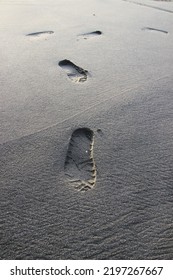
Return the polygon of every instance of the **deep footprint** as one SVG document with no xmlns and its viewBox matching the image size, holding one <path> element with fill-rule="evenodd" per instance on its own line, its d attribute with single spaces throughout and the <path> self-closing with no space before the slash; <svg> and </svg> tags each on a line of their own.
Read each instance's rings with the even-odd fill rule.
<svg viewBox="0 0 173 280">
<path fill-rule="evenodd" d="M 34 37 L 39 37 L 45 35 L 49 35 L 54 33 L 54 31 L 42 31 L 40 32 L 30 33 L 25 36 L 29 36 Z"/>
<path fill-rule="evenodd" d="M 96 168 L 93 156 L 94 132 L 88 128 L 79 128 L 73 132 L 70 140 L 64 167 L 65 173 L 68 178 L 69 182 L 70 185 L 76 189 L 82 191 L 86 191 L 91 189 L 95 186 L 96 182 Z"/>
<path fill-rule="evenodd" d="M 86 39 L 97 36 L 101 35 L 103 33 L 100 31 L 95 31 L 87 33 L 86 33 L 78 35 L 78 36 L 83 38 Z"/>
<path fill-rule="evenodd" d="M 72 81 L 77 83 L 78 82 L 85 82 L 87 79 L 88 71 L 76 65 L 72 62 L 70 60 L 64 59 L 66 60 L 63 60 L 59 62 L 59 66 L 65 71 L 67 75 Z"/>
<path fill-rule="evenodd" d="M 155 28 L 146 27 L 142 28 L 142 30 L 153 31 L 160 32 L 166 34 L 168 34 L 168 31 L 157 29 Z"/>
</svg>

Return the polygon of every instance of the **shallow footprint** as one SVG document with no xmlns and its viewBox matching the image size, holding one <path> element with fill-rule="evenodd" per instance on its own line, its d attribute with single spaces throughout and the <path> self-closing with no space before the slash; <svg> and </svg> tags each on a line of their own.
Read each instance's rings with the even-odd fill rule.
<svg viewBox="0 0 173 280">
<path fill-rule="evenodd" d="M 78 36 L 84 38 L 82 39 L 87 39 L 93 37 L 101 35 L 103 33 L 100 31 L 94 31 L 92 32 L 86 33 L 78 35 Z"/>
<path fill-rule="evenodd" d="M 40 32 L 30 33 L 25 36 L 27 36 L 33 39 L 45 38 L 45 39 L 50 35 L 54 33 L 54 31 L 42 31 Z"/>
<path fill-rule="evenodd" d="M 94 132 L 88 128 L 80 128 L 75 130 L 72 134 L 69 144 L 64 167 L 65 173 L 68 178 L 69 182 L 71 186 L 78 190 L 82 191 L 86 191 L 93 188 L 95 186 L 96 180 L 96 168 L 93 156 Z"/>
<path fill-rule="evenodd" d="M 88 71 L 76 65 L 72 62 L 70 60 L 64 59 L 66 60 L 63 60 L 59 62 L 59 66 L 63 69 L 64 69 L 64 70 L 69 78 L 74 82 L 85 82 L 87 79 Z"/>
<path fill-rule="evenodd" d="M 149 31 L 153 31 L 160 32 L 166 34 L 168 34 L 168 32 L 164 30 L 153 28 L 148 27 L 145 27 L 141 29 L 144 30 L 145 32 L 145 30 Z"/>
</svg>

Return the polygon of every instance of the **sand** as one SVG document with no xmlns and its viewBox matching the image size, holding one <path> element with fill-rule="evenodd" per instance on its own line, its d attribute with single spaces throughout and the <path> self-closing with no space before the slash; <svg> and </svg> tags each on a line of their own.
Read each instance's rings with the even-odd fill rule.
<svg viewBox="0 0 173 280">
<path fill-rule="evenodd" d="M 0 75 L 1 85 L 0 140 L 1 176 L 0 199 L 0 259 L 173 259 L 173 73 L 172 59 L 173 55 L 173 2 L 164 1 L 140 0 L 131 1 L 97 0 L 82 1 L 78 0 L 0 0 L 1 36 L 0 50 L 1 54 Z"/>
</svg>

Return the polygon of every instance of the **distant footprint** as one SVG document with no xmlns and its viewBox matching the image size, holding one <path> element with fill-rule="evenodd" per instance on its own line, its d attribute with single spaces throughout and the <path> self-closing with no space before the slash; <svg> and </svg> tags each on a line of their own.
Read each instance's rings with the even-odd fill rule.
<svg viewBox="0 0 173 280">
<path fill-rule="evenodd" d="M 143 27 L 145 28 L 142 28 L 142 30 L 153 31 L 160 32 L 166 34 L 168 34 L 168 31 L 163 30 L 154 28 L 147 27 Z"/>
<path fill-rule="evenodd" d="M 40 32 L 30 33 L 25 36 L 28 36 L 34 39 L 38 38 L 36 39 L 41 38 L 45 38 L 46 39 L 48 35 L 52 34 L 55 32 L 53 31 L 42 31 Z"/>
<path fill-rule="evenodd" d="M 94 135 L 93 131 L 88 128 L 80 128 L 78 129 L 77 129 L 73 132 L 70 140 L 68 149 L 66 157 L 64 169 L 65 169 L 65 173 L 69 180 L 69 183 L 76 189 L 82 191 L 86 191 L 91 189 L 95 186 L 96 182 L 96 168 L 93 156 L 93 151 Z"/>
<path fill-rule="evenodd" d="M 160 11 L 169 13 L 173 13 L 173 11 L 171 10 L 166 9 L 162 7 L 155 6 L 147 4 L 148 3 L 143 3 L 132 0 L 121 0 L 123 1 L 135 4 L 136 5 L 138 5 L 150 8 L 159 10 Z M 173 0 L 156 0 L 159 1 L 168 2 L 172 2 Z"/>
<path fill-rule="evenodd" d="M 84 38 L 82 39 L 87 39 L 93 37 L 101 35 L 103 33 L 100 31 L 94 31 L 92 32 L 86 33 L 78 35 L 78 36 Z"/>
<path fill-rule="evenodd" d="M 64 59 L 66 60 L 63 60 L 59 62 L 59 66 L 65 71 L 67 75 L 72 81 L 77 83 L 78 82 L 85 82 L 87 79 L 88 71 L 76 65 L 72 62 L 70 60 Z"/>
</svg>

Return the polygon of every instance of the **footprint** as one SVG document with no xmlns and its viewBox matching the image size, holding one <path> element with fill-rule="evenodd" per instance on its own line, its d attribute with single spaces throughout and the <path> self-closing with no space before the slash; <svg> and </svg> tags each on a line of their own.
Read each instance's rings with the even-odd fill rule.
<svg viewBox="0 0 173 280">
<path fill-rule="evenodd" d="M 173 12 L 172 10 L 164 9 L 164 8 L 151 5 L 145 3 L 137 2 L 133 0 L 121 0 L 123 1 L 135 4 L 136 5 L 138 5 L 150 8 L 159 10 L 160 11 L 169 13 L 173 13 Z M 168 2 L 172 2 L 173 0 L 156 0 L 159 1 Z"/>
<path fill-rule="evenodd" d="M 87 39 L 93 37 L 101 35 L 103 33 L 100 31 L 94 31 L 92 32 L 86 33 L 78 35 L 78 36 L 84 38 L 82 39 Z"/>
<path fill-rule="evenodd" d="M 87 79 L 88 71 L 76 65 L 69 60 L 66 59 L 61 61 L 60 60 L 59 65 L 62 69 L 63 68 L 67 75 L 72 81 L 77 83 L 78 82 L 85 82 Z"/>
<path fill-rule="evenodd" d="M 25 36 L 28 36 L 34 39 L 43 38 L 45 38 L 46 39 L 48 35 L 52 34 L 55 32 L 53 31 L 42 31 L 40 32 L 30 33 Z"/>
<path fill-rule="evenodd" d="M 168 34 L 168 31 L 163 30 L 154 28 L 147 27 L 143 27 L 145 28 L 142 28 L 142 30 L 153 31 L 160 32 L 166 34 Z"/>
<path fill-rule="evenodd" d="M 64 167 L 65 173 L 68 178 L 70 184 L 76 189 L 82 191 L 86 191 L 91 189 L 95 186 L 96 182 L 96 166 L 94 161 L 93 154 L 94 135 L 93 131 L 88 128 L 80 128 L 75 130 L 72 134 L 69 144 Z"/>
</svg>

